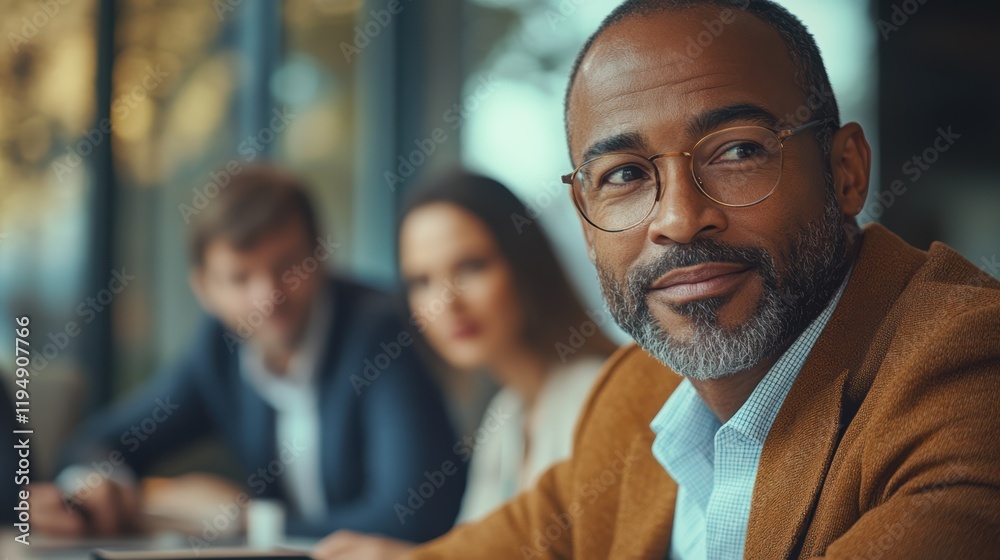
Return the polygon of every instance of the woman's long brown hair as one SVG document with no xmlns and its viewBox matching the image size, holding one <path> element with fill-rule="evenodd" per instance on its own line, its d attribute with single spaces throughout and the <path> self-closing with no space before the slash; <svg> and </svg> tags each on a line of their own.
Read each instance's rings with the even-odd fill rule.
<svg viewBox="0 0 1000 560">
<path fill-rule="evenodd" d="M 592 321 L 565 274 L 548 239 L 537 220 L 531 217 L 525 204 L 502 184 L 490 178 L 460 169 L 454 169 L 431 177 L 413 189 L 406 199 L 397 222 L 400 226 L 407 216 L 417 208 L 434 203 L 449 203 L 466 210 L 483 222 L 494 237 L 501 253 L 511 269 L 526 321 L 525 341 L 542 356 L 558 363 L 585 356 L 608 357 L 617 346 Z M 590 326 L 594 329 L 578 348 L 580 337 L 572 335 L 572 330 L 590 332 Z M 604 310 L 594 310 L 590 315 L 603 314 Z M 590 320 L 591 325 L 583 327 Z"/>
</svg>

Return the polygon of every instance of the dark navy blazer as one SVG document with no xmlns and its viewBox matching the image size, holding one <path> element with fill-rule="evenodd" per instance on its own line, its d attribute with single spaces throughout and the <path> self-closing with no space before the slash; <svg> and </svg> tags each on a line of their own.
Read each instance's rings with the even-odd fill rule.
<svg viewBox="0 0 1000 560">
<path fill-rule="evenodd" d="M 321 468 L 328 514 L 320 521 L 289 517 L 287 532 L 293 535 L 321 536 L 341 528 L 421 542 L 445 533 L 454 523 L 465 486 L 466 464 L 452 451 L 456 438 L 439 391 L 418 358 L 411 332 L 403 326 L 388 297 L 372 289 L 344 279 L 330 280 L 333 303 L 332 323 L 317 375 L 320 411 Z M 280 471 L 283 442 L 276 442 L 274 411 L 239 372 L 238 351 L 227 346 L 224 327 L 215 319 L 205 319 L 184 355 L 136 394 L 87 422 L 64 452 L 61 464 L 90 464 L 94 456 L 106 458 L 114 449 L 122 453 L 129 467 L 141 476 L 156 462 L 210 432 L 221 436 L 245 471 L 245 484 L 249 498 L 277 498 L 289 503 L 281 480 L 259 474 L 258 469 Z M 286 461 L 294 450 L 284 450 Z M 441 474 L 446 461 L 449 474 Z"/>
</svg>

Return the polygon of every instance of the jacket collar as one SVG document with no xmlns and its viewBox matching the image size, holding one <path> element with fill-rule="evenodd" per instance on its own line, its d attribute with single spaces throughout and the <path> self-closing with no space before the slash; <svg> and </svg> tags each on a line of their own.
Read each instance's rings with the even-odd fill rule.
<svg viewBox="0 0 1000 560">
<path fill-rule="evenodd" d="M 792 557 L 798 552 L 841 434 L 872 384 L 878 365 L 862 364 L 866 351 L 889 311 L 926 256 L 878 224 L 866 227 L 850 278 L 841 299 L 792 386 L 768 434 L 760 460 L 748 524 L 745 557 L 779 559 Z M 646 429 L 630 441 L 629 462 L 623 474 L 610 558 L 664 558 L 668 550 L 678 487 L 651 453 L 655 434 Z M 668 376 L 668 392 L 681 381 L 675 374 L 651 360 L 650 370 L 641 375 Z"/>
<path fill-rule="evenodd" d="M 745 554 L 748 558 L 788 558 L 797 553 L 844 427 L 873 382 L 876 366 L 862 361 L 883 320 L 925 257 L 924 253 L 910 246 L 879 224 L 866 227 L 852 275 L 839 304 L 802 368 L 772 426 L 761 455 L 748 524 Z"/>
</svg>

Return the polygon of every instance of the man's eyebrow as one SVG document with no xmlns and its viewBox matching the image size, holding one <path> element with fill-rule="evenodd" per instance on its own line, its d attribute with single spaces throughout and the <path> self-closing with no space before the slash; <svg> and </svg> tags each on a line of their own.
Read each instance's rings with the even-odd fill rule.
<svg viewBox="0 0 1000 560">
<path fill-rule="evenodd" d="M 647 146 L 645 139 L 639 132 L 628 132 L 615 135 L 599 140 L 592 144 L 584 151 L 582 161 L 586 162 L 594 158 L 608 153 L 621 152 L 644 152 Z"/>
<path fill-rule="evenodd" d="M 724 124 L 736 121 L 747 121 L 766 126 L 776 126 L 779 120 L 774 114 L 760 106 L 753 104 L 738 104 L 710 110 L 695 117 L 688 123 L 686 132 L 691 139 L 699 139 Z"/>
<path fill-rule="evenodd" d="M 736 121 L 750 122 L 771 127 L 776 126 L 779 120 L 774 114 L 758 105 L 746 103 L 728 106 L 714 109 L 698 115 L 691 120 L 686 127 L 686 132 L 689 137 L 695 140 L 699 139 L 722 125 Z M 608 137 L 597 141 L 589 146 L 583 153 L 582 161 L 588 161 L 596 157 L 610 153 L 622 152 L 645 153 L 649 148 L 643 135 L 637 132 L 627 132 Z"/>
</svg>

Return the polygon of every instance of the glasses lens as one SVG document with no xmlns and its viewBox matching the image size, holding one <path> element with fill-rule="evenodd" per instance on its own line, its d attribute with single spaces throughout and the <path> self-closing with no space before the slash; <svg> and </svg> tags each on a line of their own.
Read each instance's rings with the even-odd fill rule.
<svg viewBox="0 0 1000 560">
<path fill-rule="evenodd" d="M 780 178 L 782 167 L 782 155 L 779 140 L 772 131 L 759 127 L 736 127 L 709 135 L 700 143 L 693 154 L 694 171 L 703 192 L 711 198 L 724 204 L 739 205 L 753 204 L 767 197 L 775 188 Z"/>
<path fill-rule="evenodd" d="M 615 154 L 598 158 L 581 167 L 574 177 L 573 187 L 575 199 L 580 210 L 587 219 L 599 228 L 611 231 L 623 230 L 638 224 L 647 216 L 655 203 L 657 187 L 656 171 L 650 162 L 637 156 Z"/>
</svg>

